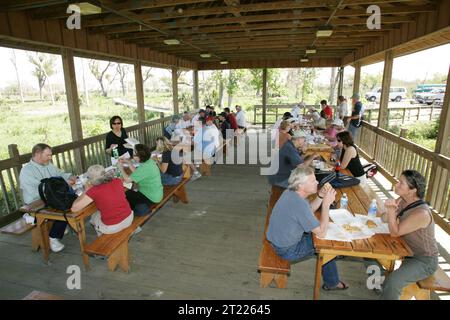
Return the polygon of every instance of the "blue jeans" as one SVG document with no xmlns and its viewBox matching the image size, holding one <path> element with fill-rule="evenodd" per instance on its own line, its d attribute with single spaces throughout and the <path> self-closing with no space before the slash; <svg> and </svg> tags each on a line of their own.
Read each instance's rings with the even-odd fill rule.
<svg viewBox="0 0 450 320">
<path fill-rule="evenodd" d="M 316 253 L 313 244 L 311 233 L 308 233 L 303 235 L 302 239 L 296 244 L 292 246 L 283 248 L 278 247 L 272 244 L 272 246 L 275 250 L 278 255 L 283 258 L 291 262 L 291 263 L 295 263 L 306 260 L 316 255 Z M 322 278 L 325 285 L 329 288 L 336 287 L 339 283 L 339 277 L 335 260 L 333 259 L 327 263 L 322 266 Z"/>
<path fill-rule="evenodd" d="M 180 183 L 181 181 L 183 176 L 181 175 L 177 177 L 175 177 L 169 174 L 165 173 L 161 173 L 161 179 L 162 185 L 176 185 Z"/>
<path fill-rule="evenodd" d="M 348 129 L 348 131 L 352 134 L 353 140 L 356 144 L 356 139 L 360 129 L 360 127 L 357 127 L 355 126 L 351 123 L 350 122 Z"/>
</svg>

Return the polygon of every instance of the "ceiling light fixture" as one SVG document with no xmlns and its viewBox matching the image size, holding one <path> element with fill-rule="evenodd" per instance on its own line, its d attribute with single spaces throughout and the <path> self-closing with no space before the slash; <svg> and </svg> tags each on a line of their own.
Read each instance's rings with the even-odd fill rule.
<svg viewBox="0 0 450 320">
<path fill-rule="evenodd" d="M 226 60 L 222 60 L 221 62 L 220 60 L 220 64 L 225 65 L 229 63 L 230 62 Z"/>
<path fill-rule="evenodd" d="M 169 38 L 171 39 L 165 39 L 163 42 L 167 45 L 176 45 L 180 44 L 180 41 L 179 40 L 174 38 Z"/>
<path fill-rule="evenodd" d="M 209 53 L 202 53 L 201 52 L 200 57 L 205 58 L 210 58 L 211 56 L 211 54 Z"/>
<path fill-rule="evenodd" d="M 321 26 L 316 32 L 316 36 L 319 37 L 330 37 L 333 32 L 333 28 L 330 26 Z"/>
<path fill-rule="evenodd" d="M 307 62 L 310 60 L 307 58 L 301 58 L 300 61 L 303 62 Z"/>
<path fill-rule="evenodd" d="M 82 2 L 80 3 L 73 3 L 76 5 L 80 8 L 80 14 L 83 15 L 87 15 L 98 14 L 102 12 L 102 8 L 87 2 Z"/>
</svg>

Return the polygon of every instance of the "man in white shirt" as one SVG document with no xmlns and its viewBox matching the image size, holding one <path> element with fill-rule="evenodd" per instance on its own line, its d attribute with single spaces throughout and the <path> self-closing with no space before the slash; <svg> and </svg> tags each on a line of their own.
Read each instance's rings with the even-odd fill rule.
<svg viewBox="0 0 450 320">
<path fill-rule="evenodd" d="M 185 111 L 182 118 L 178 123 L 176 126 L 176 129 L 185 129 L 192 125 L 191 118 L 188 112 L 186 111 Z"/>
<path fill-rule="evenodd" d="M 195 123 L 201 118 L 205 118 L 206 113 L 204 109 L 200 109 L 196 115 L 192 118 L 192 124 L 190 125 L 195 126 Z"/>
<path fill-rule="evenodd" d="M 246 132 L 246 128 L 247 126 L 245 112 L 243 111 L 241 106 L 237 105 L 235 106 L 236 112 L 236 118 L 237 124 L 239 129 L 243 129 L 244 134 Z"/>
<path fill-rule="evenodd" d="M 295 106 L 294 107 L 291 111 L 292 116 L 293 118 L 301 120 L 302 115 L 301 113 L 301 109 L 304 108 L 305 108 L 305 106 L 304 102 L 301 102 Z"/>
</svg>

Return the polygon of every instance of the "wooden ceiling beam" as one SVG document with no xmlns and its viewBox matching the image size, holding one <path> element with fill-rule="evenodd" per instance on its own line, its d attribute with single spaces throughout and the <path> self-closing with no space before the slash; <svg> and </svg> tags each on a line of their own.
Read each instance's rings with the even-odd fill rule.
<svg viewBox="0 0 450 320">
<path fill-rule="evenodd" d="M 291 28 L 314 27 L 318 27 L 323 25 L 324 21 L 301 21 L 298 25 L 291 22 L 268 23 L 252 24 L 248 24 L 248 28 L 251 30 L 265 30 L 272 29 Z M 95 27 L 90 29 L 91 33 L 96 34 L 100 33 L 104 34 L 123 33 L 129 32 L 148 31 L 143 28 L 139 28 L 139 26 L 134 26 L 127 24 L 129 25 L 124 25 L 109 27 Z M 366 25 L 367 19 L 365 18 L 351 18 L 347 19 L 334 19 L 331 25 L 337 28 L 341 25 Z M 395 24 L 414 21 L 414 16 L 400 16 L 398 17 L 387 17 L 382 19 L 381 24 L 383 26 L 387 24 Z M 188 27 L 170 25 L 166 25 L 151 23 L 156 27 L 160 28 L 169 32 L 177 32 L 172 29 L 180 29 L 182 34 L 189 34 Z M 242 31 L 242 26 L 224 26 L 220 27 L 209 27 L 211 31 L 215 28 L 221 32 L 231 31 Z M 197 32 L 202 29 L 195 27 L 193 27 L 192 31 Z M 203 32 L 207 32 L 205 29 Z"/>
<path fill-rule="evenodd" d="M 32 0 L 3 0 L 0 9 L 3 11 L 14 11 L 34 9 L 51 6 L 56 5 L 66 4 L 67 5 L 68 0 L 44 0 L 40 1 Z"/>
</svg>

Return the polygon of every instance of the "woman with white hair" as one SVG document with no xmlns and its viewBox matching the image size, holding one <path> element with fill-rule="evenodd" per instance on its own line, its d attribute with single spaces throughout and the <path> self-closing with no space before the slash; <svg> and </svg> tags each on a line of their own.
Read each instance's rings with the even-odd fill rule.
<svg viewBox="0 0 450 320">
<path fill-rule="evenodd" d="M 315 251 L 312 238 L 312 233 L 321 238 L 325 237 L 328 228 L 329 220 L 329 208 L 335 199 L 336 192 L 328 183 L 319 191 L 317 190 L 318 183 L 315 177 L 313 169 L 309 166 L 301 165 L 292 171 L 288 181 L 288 189 L 284 191 L 272 210 L 266 237 L 278 255 L 292 263 L 298 262 L 315 256 Z M 322 266 L 323 290 L 344 290 L 348 288 L 346 284 L 340 281 L 335 260 L 333 259 Z M 314 212 L 321 207 L 320 221 L 314 216 Z M 317 193 L 318 191 L 318 195 L 315 200 L 309 202 L 308 197 Z"/>
<path fill-rule="evenodd" d="M 121 180 L 106 172 L 104 167 L 100 165 L 93 165 L 88 168 L 87 175 L 88 183 L 86 188 L 86 192 L 76 199 L 71 208 L 72 211 L 79 211 L 94 201 L 98 211 L 91 217 L 90 222 L 94 227 L 99 236 L 104 233 L 109 234 L 116 233 L 131 225 L 133 220 L 133 213 L 126 198 L 123 185 Z"/>
</svg>

